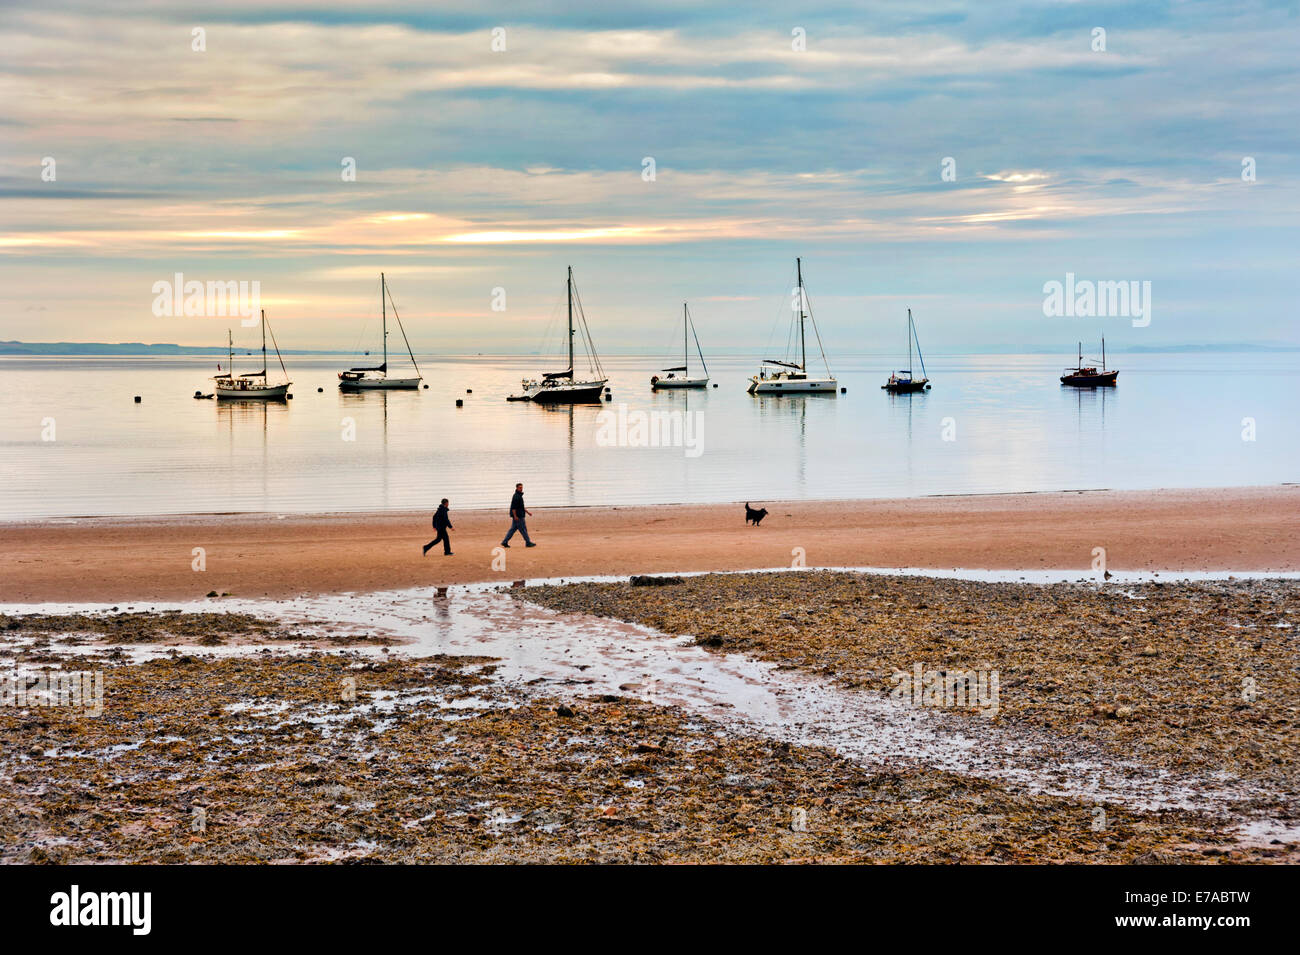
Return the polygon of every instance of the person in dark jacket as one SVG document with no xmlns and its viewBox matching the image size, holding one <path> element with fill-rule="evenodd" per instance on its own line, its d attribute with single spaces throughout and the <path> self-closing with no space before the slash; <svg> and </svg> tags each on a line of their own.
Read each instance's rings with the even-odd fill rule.
<svg viewBox="0 0 1300 955">
<path fill-rule="evenodd" d="M 530 539 L 526 525 L 526 517 L 531 516 L 531 512 L 525 509 L 522 483 L 518 483 L 510 505 L 511 526 L 503 541 L 501 546 L 506 547 L 510 546 L 508 542 L 517 530 L 525 541 L 527 547 L 537 546 Z"/>
<path fill-rule="evenodd" d="M 427 555 L 429 550 L 441 541 L 444 547 L 444 556 L 453 556 L 447 530 L 454 529 L 449 518 L 449 499 L 443 498 L 432 519 L 432 525 L 437 533 L 436 538 L 423 546 L 423 554 Z"/>
</svg>

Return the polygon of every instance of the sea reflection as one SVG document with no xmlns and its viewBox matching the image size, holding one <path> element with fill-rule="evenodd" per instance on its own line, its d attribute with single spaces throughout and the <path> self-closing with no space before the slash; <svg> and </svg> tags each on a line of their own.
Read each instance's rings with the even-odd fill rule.
<svg viewBox="0 0 1300 955">
<path fill-rule="evenodd" d="M 606 361 L 613 401 L 553 406 L 505 402 L 535 358 L 422 358 L 429 390 L 339 392 L 336 358 L 286 356 L 295 396 L 287 401 L 194 400 L 195 386 L 212 375 L 210 359 L 0 359 L 0 441 L 6 471 L 0 518 L 214 511 L 299 511 L 429 508 L 445 495 L 464 507 L 505 507 L 516 480 L 527 482 L 530 506 L 885 497 L 1093 487 L 1208 487 L 1300 481 L 1294 410 L 1300 406 L 1300 374 L 1294 354 L 1227 354 L 1217 357 L 1213 375 L 1199 355 L 1118 354 L 1119 384 L 1112 388 L 1062 388 L 1058 355 L 926 356 L 932 391 L 897 395 L 881 390 L 890 358 L 859 358 L 836 363 L 844 395 L 748 395 L 752 357 L 710 359 L 710 388 L 652 391 L 649 381 L 656 359 L 619 357 Z M 678 411 L 699 422 L 698 452 L 600 441 L 601 414 Z M 1240 421 L 1253 418 L 1258 440 L 1243 442 Z M 57 440 L 42 439 L 47 419 L 57 422 Z"/>
</svg>

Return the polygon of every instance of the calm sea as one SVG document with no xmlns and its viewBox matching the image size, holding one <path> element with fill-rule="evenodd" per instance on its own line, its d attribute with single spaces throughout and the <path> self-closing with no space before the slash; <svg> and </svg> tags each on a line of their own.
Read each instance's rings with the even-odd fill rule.
<svg viewBox="0 0 1300 955">
<path fill-rule="evenodd" d="M 1239 486 L 1300 482 L 1300 355 L 1228 353 L 1214 355 L 1142 354 L 1110 356 L 1121 371 L 1118 388 L 1090 391 L 1061 388 L 1056 379 L 1069 355 L 936 356 L 927 363 L 934 390 L 923 395 L 891 396 L 881 390 L 891 359 L 866 357 L 839 360 L 832 368 L 848 392 L 835 398 L 755 398 L 744 391 L 754 359 L 714 359 L 709 368 L 718 387 L 695 393 L 651 392 L 648 380 L 660 363 L 645 357 L 606 358 L 612 403 L 556 409 L 504 401 L 523 377 L 556 367 L 554 360 L 520 357 L 422 358 L 427 391 L 339 394 L 335 374 L 348 358 L 288 357 L 294 400 L 280 404 L 229 404 L 191 398 L 197 388 L 209 393 L 216 358 L 0 358 L 0 454 L 4 455 L 0 519 L 244 511 L 305 512 L 432 507 L 445 495 L 458 507 L 506 507 L 515 481 L 526 481 L 530 506 L 827 499 L 1070 489 Z M 641 412 L 689 414 L 677 423 L 690 446 L 639 447 Z M 601 411 L 610 411 L 616 421 L 602 427 Z"/>
</svg>

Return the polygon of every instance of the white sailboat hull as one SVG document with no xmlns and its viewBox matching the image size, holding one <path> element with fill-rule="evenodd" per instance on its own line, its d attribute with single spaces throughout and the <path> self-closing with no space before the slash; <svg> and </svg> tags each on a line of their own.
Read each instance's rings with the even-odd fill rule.
<svg viewBox="0 0 1300 955">
<path fill-rule="evenodd" d="M 660 378 L 651 382 L 653 390 L 668 389 L 707 388 L 710 379 L 706 377 L 698 378 L 684 378 Z"/>
<path fill-rule="evenodd" d="M 415 377 L 401 378 L 385 376 L 377 377 L 344 378 L 341 372 L 340 377 L 340 388 L 347 391 L 418 389 L 422 381 L 422 377 Z"/>
<path fill-rule="evenodd" d="M 237 379 L 233 382 L 218 380 L 214 390 L 217 399 L 232 400 L 271 400 L 284 399 L 287 395 L 291 382 L 275 385 L 244 383 Z"/>
<path fill-rule="evenodd" d="M 763 378 L 759 376 L 753 376 L 748 390 L 749 394 L 772 395 L 809 394 L 824 394 L 834 396 L 838 393 L 838 381 L 834 378 L 789 378 L 784 376 Z"/>
<path fill-rule="evenodd" d="M 578 403 L 600 401 L 607 379 L 601 379 L 590 381 L 552 381 L 540 383 L 526 383 L 522 396 L 527 400 L 543 404 Z"/>
</svg>

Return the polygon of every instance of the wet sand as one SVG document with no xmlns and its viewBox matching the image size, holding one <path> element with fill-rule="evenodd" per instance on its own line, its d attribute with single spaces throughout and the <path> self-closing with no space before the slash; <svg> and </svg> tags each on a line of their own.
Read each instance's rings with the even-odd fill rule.
<svg viewBox="0 0 1300 955">
<path fill-rule="evenodd" d="M 397 512 L 312 515 L 244 514 L 125 519 L 97 518 L 0 524 L 0 599 L 7 602 L 193 599 L 214 591 L 252 598 L 390 589 L 512 579 L 638 573 L 738 570 L 790 566 L 801 549 L 807 566 L 1089 570 L 1095 548 L 1104 547 L 1110 570 L 1300 572 L 1300 487 L 1290 486 L 1202 490 L 1096 491 L 827 502 L 761 502 L 770 512 L 759 528 L 744 524 L 742 504 L 641 507 L 535 508 L 529 527 L 539 546 L 528 550 L 516 539 L 495 568 L 493 550 L 507 526 L 505 510 L 453 511 L 455 556 L 421 555 L 419 546 L 432 537 L 428 513 Z M 203 548 L 206 570 L 194 570 L 194 548 Z"/>
</svg>

